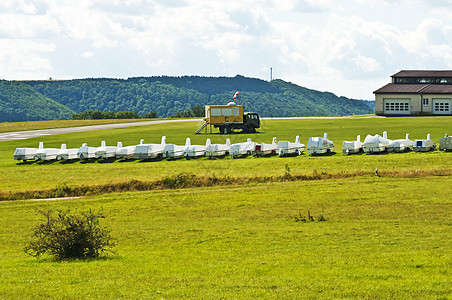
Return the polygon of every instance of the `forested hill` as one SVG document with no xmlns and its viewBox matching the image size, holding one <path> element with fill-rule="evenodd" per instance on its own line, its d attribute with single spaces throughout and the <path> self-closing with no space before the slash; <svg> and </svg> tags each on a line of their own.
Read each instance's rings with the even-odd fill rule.
<svg viewBox="0 0 452 300">
<path fill-rule="evenodd" d="M 29 86 L 23 83 L 19 82 L 0 80 L 0 122 L 29 121 L 46 120 L 69 119 L 74 112 L 74 111 L 63 105 L 53 100 L 46 97 Z"/>
<path fill-rule="evenodd" d="M 159 117 L 167 117 L 191 108 L 197 104 L 203 106 L 207 104 L 227 104 L 237 90 L 241 92 L 236 102 L 245 106 L 245 110 L 257 112 L 263 117 L 320 116 L 366 114 L 373 113 L 373 109 L 366 102 L 337 96 L 328 92 L 321 92 L 301 87 L 291 83 L 280 80 L 266 81 L 238 75 L 234 77 L 204 77 L 194 76 L 172 77 L 140 77 L 125 79 L 110 79 L 106 78 L 92 79 L 32 81 L 23 82 L 39 94 L 51 99 L 78 113 L 88 110 L 113 111 L 132 111 L 142 115 L 152 111 L 156 112 Z M 66 114 L 60 118 L 67 118 Z"/>
</svg>

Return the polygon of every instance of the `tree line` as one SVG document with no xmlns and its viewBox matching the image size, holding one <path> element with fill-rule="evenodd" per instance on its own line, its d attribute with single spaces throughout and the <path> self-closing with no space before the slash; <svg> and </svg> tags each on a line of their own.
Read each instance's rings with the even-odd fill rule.
<svg viewBox="0 0 452 300">
<path fill-rule="evenodd" d="M 151 111 L 143 115 L 139 115 L 138 113 L 130 111 L 122 111 L 116 112 L 112 111 L 102 112 L 98 110 L 87 110 L 78 114 L 76 113 L 72 114 L 71 119 L 74 120 L 84 120 L 107 119 L 130 119 L 153 118 L 159 118 L 155 112 Z"/>
<path fill-rule="evenodd" d="M 76 113 L 72 114 L 71 119 L 74 120 L 84 120 L 107 119 L 149 119 L 158 118 L 157 112 L 151 111 L 145 114 L 141 115 L 135 112 L 129 111 L 121 111 L 117 112 L 111 111 L 104 112 L 97 110 L 87 110 L 81 113 Z M 204 108 L 200 105 L 195 105 L 192 109 L 189 108 L 183 111 L 175 113 L 175 114 L 168 117 L 172 118 L 181 118 L 200 117 L 204 117 Z"/>
</svg>

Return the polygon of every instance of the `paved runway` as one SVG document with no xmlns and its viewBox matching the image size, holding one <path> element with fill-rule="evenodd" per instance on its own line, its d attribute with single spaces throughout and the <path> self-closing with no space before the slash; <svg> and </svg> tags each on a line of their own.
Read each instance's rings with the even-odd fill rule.
<svg viewBox="0 0 452 300">
<path fill-rule="evenodd" d="M 201 119 L 178 119 L 176 120 L 160 120 L 137 122 L 108 124 L 87 126 L 75 127 L 62 128 L 48 129 L 37 130 L 21 131 L 0 133 L 0 142 L 5 141 L 19 140 L 33 138 L 42 136 L 59 134 L 88 131 L 108 129 L 123 128 L 129 127 L 150 125 L 157 124 L 178 122 L 195 121 L 201 121 Z"/>
</svg>

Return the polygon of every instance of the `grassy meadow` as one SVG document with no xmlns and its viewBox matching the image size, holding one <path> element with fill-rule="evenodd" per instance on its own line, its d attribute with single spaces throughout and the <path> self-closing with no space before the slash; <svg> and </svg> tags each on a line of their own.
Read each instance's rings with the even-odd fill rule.
<svg viewBox="0 0 452 300">
<path fill-rule="evenodd" d="M 22 200 L 0 202 L 0 299 L 64 298 L 68 299 L 105 298 L 149 299 L 200 298 L 214 299 L 223 298 L 307 299 L 315 298 L 452 299 L 452 261 L 452 199 L 450 195 L 452 160 L 450 152 L 341 155 L 342 141 L 387 130 L 389 139 L 403 138 L 409 132 L 411 139 L 424 138 L 428 132 L 438 144 L 439 137 L 452 132 L 452 117 L 403 118 L 263 120 L 260 133 L 253 135 L 193 135 L 197 122 L 187 122 L 48 136 L 41 138 L 0 143 L 0 191 L 4 193 L 50 189 L 64 184 L 68 186 L 108 184 L 136 180 L 150 181 L 185 173 L 206 176 L 251 178 L 283 175 L 289 166 L 292 175 L 320 173 L 333 174 L 363 174 L 353 177 L 324 180 L 254 183 L 250 184 L 102 194 L 73 199 L 48 201 Z M 327 132 L 336 145 L 336 154 L 324 157 L 273 157 L 230 159 L 184 159 L 144 162 L 132 161 L 19 164 L 12 159 L 15 147 L 36 147 L 39 141 L 44 141 L 46 147 L 59 147 L 62 142 L 77 148 L 84 142 L 96 147 L 104 139 L 109 145 L 121 140 L 124 145 L 137 144 L 142 137 L 147 142 L 159 142 L 162 135 L 166 135 L 168 143 L 184 144 L 186 137 L 191 137 L 193 143 L 204 144 L 207 137 L 222 144 L 227 136 L 234 142 L 244 141 L 248 136 L 257 142 L 270 142 L 274 135 L 280 140 L 293 140 L 297 134 L 306 145 L 309 136 L 320 136 Z M 115 252 L 100 260 L 76 261 L 55 261 L 50 257 L 32 258 L 22 251 L 30 237 L 32 227 L 43 219 L 36 210 L 90 210 L 102 209 L 107 218 L 101 221 L 117 240 Z M 298 221 L 300 216 L 306 217 L 309 211 L 316 221 Z M 372 175 L 377 166 L 382 176 Z M 318 221 L 321 214 L 327 221 Z"/>
<path fill-rule="evenodd" d="M 309 182 L 271 183 L 273 184 L 112 194 L 60 201 L 13 201 L 0 203 L 1 215 L 0 298 L 59 298 L 74 299 L 93 298 L 126 299 L 223 298 L 327 298 L 436 299 L 448 299 L 452 297 L 451 278 L 452 252 L 450 186 L 452 182 L 451 177 L 412 178 L 405 179 L 368 177 L 364 178 Z M 34 225 L 40 219 L 35 210 L 60 209 L 84 210 L 103 208 L 107 217 L 102 224 L 108 227 L 117 241 L 115 252 L 103 260 L 58 262 L 48 257 L 32 258 L 21 251 Z M 325 222 L 295 222 L 293 217 L 299 214 L 307 215 L 307 209 L 317 219 L 321 213 L 326 218 Z"/>
<path fill-rule="evenodd" d="M 252 135 L 232 134 L 228 136 L 216 134 L 204 134 L 195 135 L 196 122 L 186 122 L 77 133 L 51 136 L 0 143 L 0 192 L 18 192 L 26 190 L 40 190 L 54 188 L 60 185 L 91 185 L 124 182 L 132 179 L 147 181 L 187 173 L 203 176 L 267 176 L 284 175 L 286 163 L 293 174 L 334 173 L 372 172 L 377 168 L 381 171 L 413 171 L 448 170 L 452 169 L 450 154 L 439 151 L 428 153 L 415 153 L 372 155 L 355 155 L 347 156 L 341 153 L 342 140 L 354 140 L 359 133 L 363 141 L 366 134 L 381 134 L 384 129 L 388 131 L 388 138 L 404 138 L 406 133 L 410 133 L 412 139 L 423 138 L 429 133 L 436 142 L 447 132 L 452 132 L 451 117 L 425 118 L 414 118 L 328 119 L 324 120 L 301 119 L 287 120 L 263 120 L 260 133 Z M 335 142 L 337 154 L 329 157 L 312 157 L 305 155 L 283 158 L 276 157 L 233 159 L 229 157 L 211 160 L 204 158 L 189 160 L 182 159 L 145 162 L 133 161 L 98 162 L 42 163 L 18 164 L 12 159 L 16 147 L 37 147 L 39 141 L 44 141 L 44 146 L 60 148 L 61 143 L 66 143 L 68 147 L 79 147 L 85 142 L 92 146 L 99 146 L 104 139 L 108 145 L 115 145 L 120 140 L 125 145 L 137 144 L 141 138 L 150 143 L 160 143 L 161 135 L 166 135 L 168 143 L 185 144 L 185 137 L 190 137 L 193 144 L 205 144 L 206 138 L 211 138 L 213 143 L 225 143 L 226 136 L 230 138 L 232 143 L 244 141 L 250 136 L 254 141 L 270 143 L 274 135 L 280 140 L 294 140 L 296 135 L 300 136 L 301 142 L 307 144 L 309 136 L 323 136 L 323 132 L 327 132 L 331 140 Z"/>
</svg>

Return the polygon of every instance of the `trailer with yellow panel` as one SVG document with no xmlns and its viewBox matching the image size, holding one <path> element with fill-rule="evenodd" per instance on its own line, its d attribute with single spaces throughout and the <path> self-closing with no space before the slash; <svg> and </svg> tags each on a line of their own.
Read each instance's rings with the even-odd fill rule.
<svg viewBox="0 0 452 300">
<path fill-rule="evenodd" d="M 260 128 L 260 122 L 258 114 L 249 112 L 243 112 L 243 105 L 238 105 L 233 102 L 229 102 L 228 105 L 209 105 L 205 106 L 205 118 L 203 119 L 205 122 L 195 133 L 199 133 L 201 130 L 209 125 L 219 128 L 220 133 L 225 134 L 231 133 L 234 129 L 240 129 L 244 132 L 248 133 L 252 133 L 256 132 L 256 128 Z"/>
</svg>

